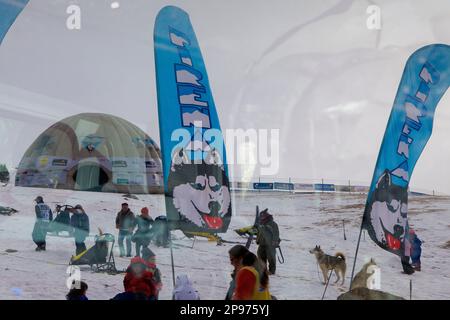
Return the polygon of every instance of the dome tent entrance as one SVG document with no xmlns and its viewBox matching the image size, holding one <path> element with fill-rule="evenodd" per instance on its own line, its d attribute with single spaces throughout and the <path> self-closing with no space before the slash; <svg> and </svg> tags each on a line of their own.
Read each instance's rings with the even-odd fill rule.
<svg viewBox="0 0 450 320">
<path fill-rule="evenodd" d="M 18 167 L 16 178 L 16 186 L 27 187 L 38 187 L 87 191 L 130 193 L 162 193 L 162 184 L 161 153 L 159 148 L 153 140 L 143 131 L 128 121 L 111 115 L 94 113 L 83 113 L 62 120 L 56 123 L 43 132 L 32 144 L 25 153 Z"/>
</svg>

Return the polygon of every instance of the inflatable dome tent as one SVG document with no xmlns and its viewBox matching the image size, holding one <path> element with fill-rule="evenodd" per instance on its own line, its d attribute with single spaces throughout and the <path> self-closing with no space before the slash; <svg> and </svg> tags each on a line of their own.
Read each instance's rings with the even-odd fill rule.
<svg viewBox="0 0 450 320">
<path fill-rule="evenodd" d="M 126 120 L 106 114 L 84 113 L 61 120 L 43 132 L 26 151 L 19 165 L 16 176 L 16 186 L 25 187 L 38 187 L 87 191 L 130 193 L 144 194 L 149 193 L 163 193 L 161 155 L 160 149 L 152 139 L 140 129 Z"/>
</svg>

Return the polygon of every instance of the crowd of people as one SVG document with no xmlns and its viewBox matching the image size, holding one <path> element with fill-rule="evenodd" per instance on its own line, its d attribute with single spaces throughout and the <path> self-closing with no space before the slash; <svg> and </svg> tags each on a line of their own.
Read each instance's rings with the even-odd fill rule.
<svg viewBox="0 0 450 320">
<path fill-rule="evenodd" d="M 88 215 L 80 204 L 73 207 L 66 205 L 65 206 L 57 205 L 55 218 L 51 209 L 44 201 L 42 195 L 35 198 L 36 203 L 35 208 L 36 219 L 32 234 L 32 238 L 36 245 L 36 251 L 46 251 L 46 239 L 48 233 L 53 232 L 58 235 L 65 230 L 75 241 L 75 254 L 78 255 L 86 251 L 85 241 L 90 232 L 90 224 Z M 169 242 L 169 232 L 164 216 L 157 217 L 154 221 L 150 216 L 149 208 L 145 207 L 141 209 L 141 213 L 138 217 L 130 210 L 128 203 L 123 203 L 116 217 L 115 223 L 118 230 L 118 242 L 121 257 L 132 257 L 132 243 L 135 243 L 136 256 L 141 256 L 143 249 L 147 248 L 152 241 L 159 246 L 167 247 Z"/>
<path fill-rule="evenodd" d="M 156 267 L 156 256 L 149 247 L 152 240 L 156 245 L 167 247 L 170 240 L 168 227 L 163 217 L 157 217 L 154 221 L 147 206 L 141 209 L 140 215 L 136 216 L 131 210 L 127 203 L 122 203 L 120 211 L 116 214 L 115 224 L 118 234 L 118 241 L 120 256 L 132 258 L 125 274 L 123 282 L 124 291 L 116 295 L 112 300 L 158 300 L 159 294 L 162 287 L 162 279 L 160 270 Z M 230 284 L 225 300 L 269 300 L 274 298 L 269 291 L 269 275 L 275 274 L 276 268 L 276 249 L 280 242 L 278 226 L 274 221 L 272 216 L 267 209 L 261 212 L 256 241 L 259 247 L 256 255 L 242 245 L 236 245 L 229 250 L 230 263 L 234 267 Z M 36 251 L 46 251 L 46 237 L 48 232 L 54 232 L 58 234 L 62 231 L 66 231 L 75 239 L 75 252 L 77 256 L 83 254 L 87 249 L 85 243 L 90 231 L 89 217 L 81 205 L 73 207 L 57 205 L 55 220 L 51 209 L 44 201 L 43 196 L 38 196 L 35 200 L 36 221 L 33 229 L 32 238 L 36 245 Z M 200 295 L 187 275 L 178 275 L 172 295 L 173 300 L 200 300 Z M 69 300 L 88 300 L 87 296 L 88 284 L 82 281 L 73 282 L 72 290 L 65 296 Z M 132 255 L 132 243 L 135 243 L 135 255 Z"/>
<path fill-rule="evenodd" d="M 147 207 L 141 209 L 140 215 L 136 216 L 131 210 L 127 203 L 123 203 L 115 219 L 115 225 L 118 231 L 118 244 L 121 257 L 133 257 L 124 277 L 124 292 L 118 295 L 113 299 L 142 299 L 157 300 L 162 286 L 161 275 L 156 265 L 155 255 L 149 248 L 151 241 L 160 246 L 168 247 L 170 239 L 168 225 L 162 216 L 153 220 Z M 232 279 L 225 300 L 265 300 L 272 299 L 269 290 L 269 276 L 276 273 L 276 251 L 280 243 L 279 229 L 271 214 L 265 209 L 260 213 L 256 241 L 258 245 L 257 255 L 249 251 L 245 246 L 237 245 L 229 250 L 230 263 L 233 267 Z M 55 207 L 57 215 L 54 220 L 51 208 L 44 201 L 43 196 L 38 196 L 35 200 L 36 221 L 33 229 L 32 238 L 36 245 L 36 251 L 46 251 L 46 236 L 49 231 L 59 232 L 65 229 L 75 240 L 75 252 L 78 256 L 87 250 L 85 243 L 90 231 L 89 217 L 81 205 L 73 207 L 65 206 L 65 210 L 60 206 Z M 410 229 L 407 243 L 411 256 L 402 258 L 402 265 L 405 273 L 411 274 L 422 269 L 420 260 L 422 243 L 414 230 Z M 172 299 L 197 300 L 199 296 L 192 283 L 186 275 L 181 275 L 177 279 Z M 87 284 L 80 283 L 67 295 L 67 299 L 86 299 Z M 135 254 L 132 256 L 132 243 L 135 243 Z M 60 225 L 67 225 L 66 229 Z"/>
<path fill-rule="evenodd" d="M 243 245 L 236 245 L 229 250 L 230 263 L 233 267 L 230 285 L 224 300 L 272 300 L 276 298 L 270 294 L 269 287 L 269 272 L 265 263 Z M 162 288 L 162 281 L 161 274 L 156 265 L 155 254 L 148 248 L 142 249 L 142 257 L 138 256 L 133 257 L 126 271 L 123 282 L 124 291 L 115 296 L 110 300 L 158 300 L 160 291 Z M 172 300 L 200 300 L 200 296 L 198 292 L 194 287 L 193 283 L 187 275 L 183 274 L 177 276 L 176 282 L 172 295 Z M 66 296 L 66 300 L 88 300 L 87 295 L 88 284 L 82 281 L 77 282 L 73 282 L 73 287 Z"/>
</svg>

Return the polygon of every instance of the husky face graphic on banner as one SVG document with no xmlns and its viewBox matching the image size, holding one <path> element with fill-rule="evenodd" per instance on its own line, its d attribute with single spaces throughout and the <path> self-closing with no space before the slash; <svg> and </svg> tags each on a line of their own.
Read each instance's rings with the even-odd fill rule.
<svg viewBox="0 0 450 320">
<path fill-rule="evenodd" d="M 224 141 L 205 66 L 197 39 L 187 13 L 175 6 L 167 6 L 160 11 L 156 19 L 154 36 L 155 46 L 155 62 L 157 78 L 158 107 L 165 191 L 165 198 L 168 221 L 172 229 L 180 229 L 184 231 L 194 231 L 214 233 L 226 233 L 231 217 L 231 201 Z"/>
<path fill-rule="evenodd" d="M 204 163 L 200 164 L 181 164 L 173 166 L 169 176 L 169 181 L 168 190 L 172 191 L 169 197 L 173 199 L 170 203 L 179 214 L 180 218 L 180 227 L 184 230 L 189 230 L 196 231 L 201 229 L 213 232 L 218 232 L 222 230 L 229 220 L 231 216 L 231 198 L 228 178 L 221 166 Z"/>
<path fill-rule="evenodd" d="M 390 251 L 397 251 L 401 250 L 403 241 L 408 228 L 407 213 L 407 189 L 393 184 L 391 175 L 387 170 L 379 179 L 368 207 L 370 216 L 369 233 L 383 246 Z"/>
<path fill-rule="evenodd" d="M 367 199 L 363 222 L 363 227 L 367 229 L 372 240 L 384 249 L 401 256 L 409 256 L 408 247 L 408 227 L 407 212 L 408 188 L 415 165 L 431 135 L 435 110 L 440 100 L 447 90 L 450 84 L 450 46 L 437 44 L 424 47 L 416 51 L 408 60 L 397 92 L 378 157 Z"/>
</svg>

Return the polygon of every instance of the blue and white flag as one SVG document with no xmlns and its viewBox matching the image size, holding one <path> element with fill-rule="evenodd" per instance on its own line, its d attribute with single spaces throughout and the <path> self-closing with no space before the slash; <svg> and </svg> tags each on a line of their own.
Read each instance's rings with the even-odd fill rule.
<svg viewBox="0 0 450 320">
<path fill-rule="evenodd" d="M 18 16 L 30 0 L 0 0 L 0 45 L 3 40 L 6 34 Z"/>
<path fill-rule="evenodd" d="M 157 78 L 158 108 L 167 216 L 172 228 L 196 232 L 222 233 L 226 231 L 230 222 L 232 209 L 228 175 L 223 137 L 206 70 L 198 42 L 188 15 L 185 11 L 173 6 L 167 6 L 160 11 L 156 20 L 154 32 L 156 74 Z"/>
<path fill-rule="evenodd" d="M 363 226 L 368 232 L 373 241 L 384 249 L 401 256 L 410 256 L 408 243 L 409 229 L 407 216 L 408 208 L 408 188 L 415 165 L 432 133 L 433 120 L 436 107 L 450 84 L 450 46 L 439 44 L 424 47 L 415 52 L 407 62 L 394 103 L 378 157 L 365 208 Z"/>
</svg>

